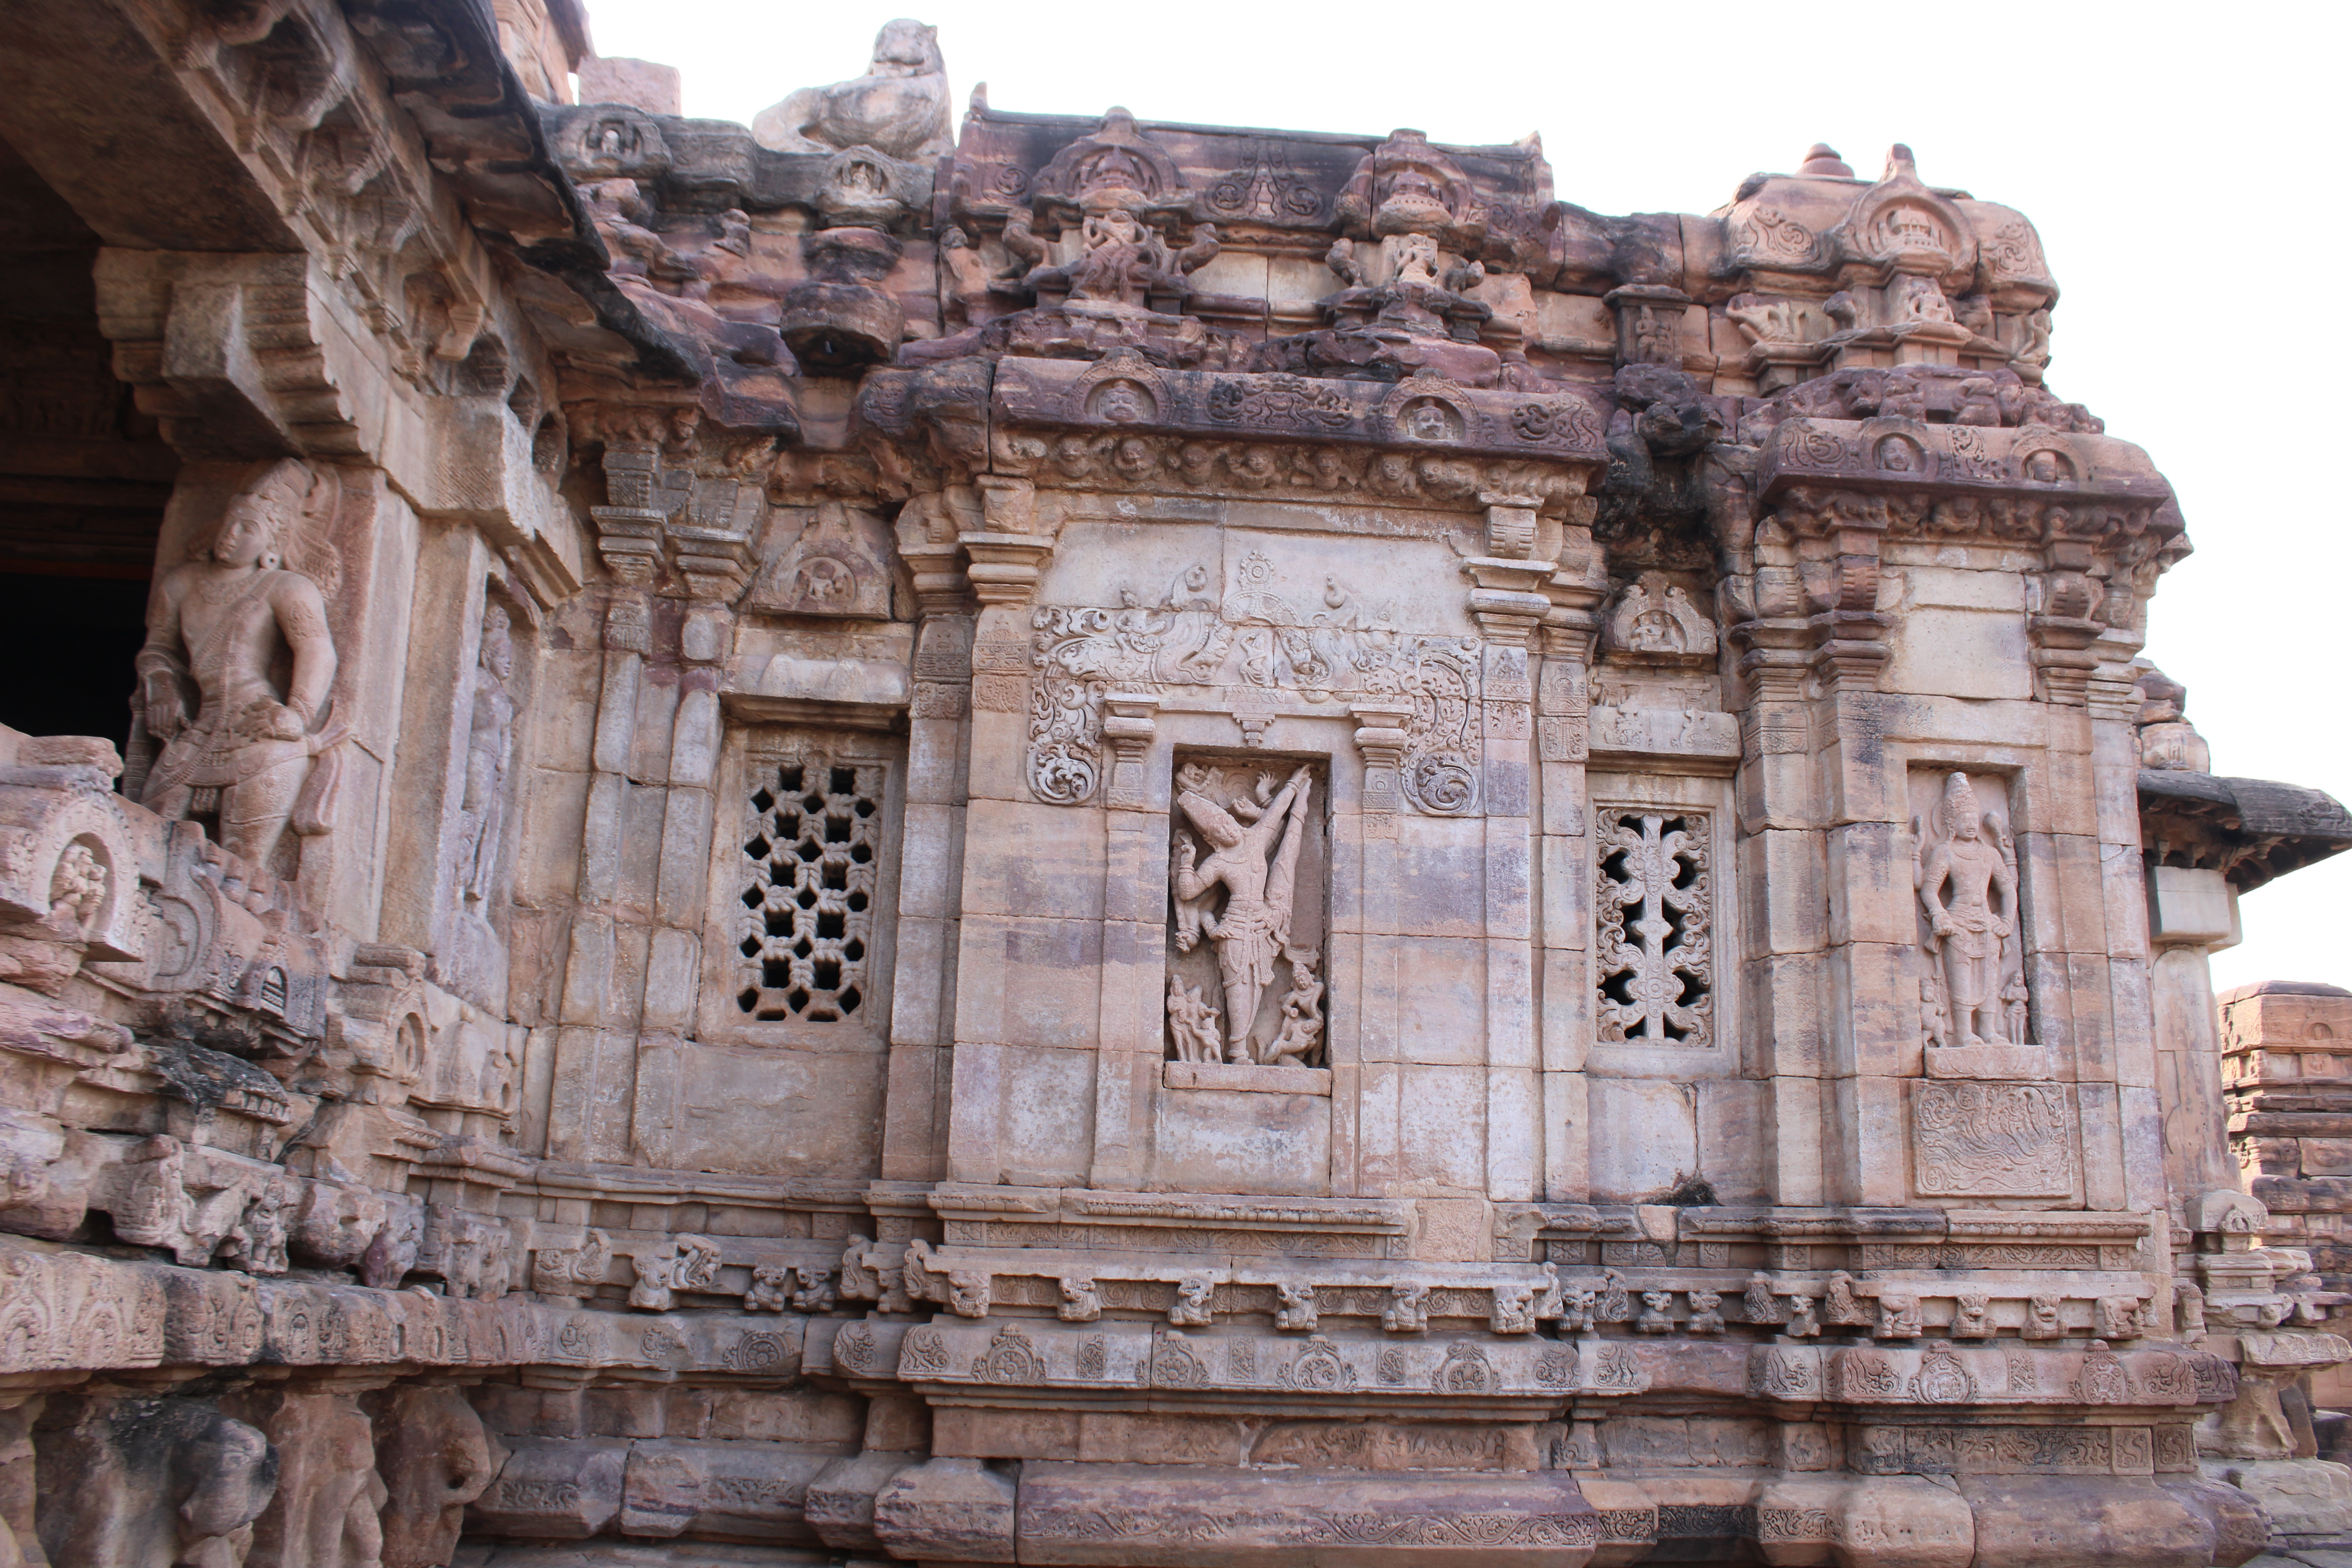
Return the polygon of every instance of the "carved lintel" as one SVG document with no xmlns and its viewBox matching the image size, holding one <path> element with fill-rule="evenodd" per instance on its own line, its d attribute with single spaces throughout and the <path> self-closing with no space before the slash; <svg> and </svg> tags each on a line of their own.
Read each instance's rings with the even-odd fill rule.
<svg viewBox="0 0 2352 1568">
<path fill-rule="evenodd" d="M 1145 758 L 1156 730 L 1156 715 L 1162 700 L 1158 693 L 1110 692 L 1104 697 L 1103 736 L 1112 754 L 1109 784 L 1105 803 L 1112 810 L 1137 810 L 1146 806 Z"/>
</svg>

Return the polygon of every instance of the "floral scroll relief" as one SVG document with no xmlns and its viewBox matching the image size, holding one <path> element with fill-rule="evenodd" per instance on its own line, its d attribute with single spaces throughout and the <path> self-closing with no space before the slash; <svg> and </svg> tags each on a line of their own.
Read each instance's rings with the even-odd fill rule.
<svg viewBox="0 0 2352 1568">
<path fill-rule="evenodd" d="M 1412 703 L 1401 786 L 1413 807 L 1435 816 L 1474 815 L 1479 802 L 1479 638 L 1399 630 L 1388 605 L 1370 606 L 1336 577 L 1328 577 L 1306 609 L 1286 592 L 1269 558 L 1255 551 L 1239 563 L 1234 591 L 1223 595 L 1211 566 L 1195 563 L 1157 595 L 1122 589 L 1118 606 L 1042 606 L 1033 611 L 1031 719 L 1024 774 L 1034 795 L 1051 805 L 1080 805 L 1096 797 L 1105 774 L 1102 701 L 1107 692 L 1213 689 L 1244 700 L 1250 692 L 1289 691 L 1318 706 L 1390 697 Z"/>
<path fill-rule="evenodd" d="M 1712 888 L 1708 818 L 1703 812 L 1681 808 L 1639 810 L 1605 808 L 1597 813 L 1601 826 L 1596 856 L 1596 905 L 1599 925 L 1596 962 L 1600 1037 L 1604 1040 L 1702 1047 L 1712 1044 Z"/>
</svg>

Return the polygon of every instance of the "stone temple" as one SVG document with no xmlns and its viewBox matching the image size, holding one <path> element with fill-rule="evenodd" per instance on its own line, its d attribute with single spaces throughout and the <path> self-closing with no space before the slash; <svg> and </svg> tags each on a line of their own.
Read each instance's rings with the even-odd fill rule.
<svg viewBox="0 0 2352 1568">
<path fill-rule="evenodd" d="M 1603 216 L 1558 198 L 1540 145 L 1242 129 L 955 108 L 932 29 L 889 22 L 863 76 L 781 95 L 751 126 L 680 117 L 674 71 L 595 57 L 577 0 L 16 0 L 0 15 L 0 638 L 16 672 L 0 707 L 0 1563 L 73 1568 L 646 1568 L 998 1563 L 1147 1568 L 1544 1568 L 1720 1562 L 1882 1568 L 2198 1568 L 2324 1548 L 2352 1530 L 2340 1310 L 2352 1294 L 2352 992 L 2302 983 L 2211 994 L 2241 895 L 2352 845 L 2352 816 L 2318 789 L 2222 775 L 2142 646 L 2148 598 L 2190 547 L 2158 468 L 2045 378 L 2058 289 L 2032 223 L 1895 146 L 1876 174 L 1821 145 L 1701 216 Z"/>
</svg>

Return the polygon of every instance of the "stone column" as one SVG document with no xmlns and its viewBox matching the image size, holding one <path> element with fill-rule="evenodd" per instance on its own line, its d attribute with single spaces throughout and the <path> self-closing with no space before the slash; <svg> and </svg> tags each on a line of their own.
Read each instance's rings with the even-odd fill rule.
<svg viewBox="0 0 2352 1568">
<path fill-rule="evenodd" d="M 1593 1033 L 1591 813 L 1587 763 L 1590 752 L 1589 678 L 1608 580 L 1601 553 L 1586 525 L 1570 525 L 1544 592 L 1550 603 L 1543 622 L 1537 715 L 1537 932 L 1540 1010 L 1538 1021 L 1543 1101 L 1544 1157 L 1542 1195 L 1555 1202 L 1584 1202 L 1590 1197 L 1590 1130 L 1585 1068 Z"/>
<path fill-rule="evenodd" d="M 647 932 L 623 914 L 629 877 L 623 861 L 636 787 L 632 779 L 651 629 L 651 603 L 665 513 L 651 505 L 658 450 L 649 442 L 614 442 L 609 444 L 604 464 L 614 505 L 591 509 L 605 567 L 614 583 L 605 606 L 602 679 L 597 699 L 574 915 L 564 973 L 548 1125 L 548 1157 L 567 1160 L 625 1160 L 630 1144 L 638 997 L 630 994 L 624 977 L 643 974 Z"/>
<path fill-rule="evenodd" d="M 2124 1184 L 2124 1132 L 2113 999 L 2110 994 L 2106 906 L 2094 773 L 2094 717 L 2088 704 L 2092 677 L 2099 657 L 2089 646 L 2101 628 L 2084 616 L 2092 593 L 2082 569 L 2090 564 L 2091 546 L 2083 541 L 2057 539 L 2047 544 L 2049 569 L 2042 576 L 2042 611 L 2027 620 L 2038 701 L 2044 708 L 2046 801 L 2030 814 L 2019 837 L 2027 971 L 2036 1038 L 2072 1062 L 2080 1123 L 2085 1202 L 2092 1210 L 2120 1211 L 2128 1202 Z"/>
<path fill-rule="evenodd" d="M 1493 1202 L 1527 1201 L 1542 1195 L 1543 1131 L 1535 1015 L 1532 751 L 1534 684 L 1529 654 L 1537 627 L 1553 606 L 1538 586 L 1553 574 L 1554 563 L 1503 557 L 1474 559 L 1464 563 L 1475 584 L 1469 603 L 1485 637 L 1481 679 L 1484 751 L 1481 796 L 1485 834 L 1483 863 L 1486 1009 L 1486 1197 Z M 1534 502 L 1517 498 L 1486 497 L 1489 547 L 1531 536 Z"/>
<path fill-rule="evenodd" d="M 1332 1079 L 1334 1195 L 1384 1196 L 1396 1174 L 1397 1110 L 1394 1072 L 1387 1074 L 1383 1105 L 1365 1104 L 1370 1064 L 1393 1065 L 1399 1058 L 1394 1033 L 1398 924 L 1393 900 L 1364 893 L 1397 886 L 1399 816 L 1402 809 L 1402 770 L 1412 706 L 1402 701 L 1357 702 L 1351 709 L 1363 772 L 1360 813 L 1335 816 L 1335 858 L 1351 849 L 1357 854 L 1353 920 L 1335 897 L 1328 982 L 1335 994 L 1342 988 L 1343 948 L 1352 949 L 1359 1002 L 1352 1018 L 1337 1018 L 1327 1036 Z"/>
<path fill-rule="evenodd" d="M 1826 1077 L 1830 1092 L 1819 1113 L 1838 1142 L 1834 1153 L 1825 1150 L 1822 1202 L 1898 1205 L 1906 1199 L 1903 1081 L 1917 1072 L 1919 1038 L 1907 868 L 1894 851 L 1908 815 L 1906 769 L 1887 752 L 1887 701 L 1875 689 L 1887 654 L 1885 616 L 1879 613 L 1879 540 L 1887 521 L 1885 508 L 1846 504 L 1839 497 L 1817 511 L 1797 513 L 1797 527 L 1833 551 L 1807 625 L 1810 674 L 1821 694 L 1811 705 L 1818 761 L 1817 816 L 1822 858 L 1814 863 L 1804 841 L 1765 837 L 1748 858 L 1748 886 L 1790 904 L 1794 921 L 1817 910 L 1827 923 L 1813 946 L 1824 954 Z M 1817 863 L 1826 907 L 1806 891 Z M 1784 926 L 1773 939 L 1802 942 L 1797 928 Z M 1782 1202 L 1801 1201 L 1784 1189 Z"/>
<path fill-rule="evenodd" d="M 1098 1048 L 1092 1177 L 1097 1188 L 1128 1188 L 1140 1182 L 1148 1126 L 1163 1057 L 1164 984 L 1169 839 L 1168 789 L 1151 758 L 1160 698 L 1156 693 L 1112 691 L 1104 697 L 1107 827 Z"/>
<path fill-rule="evenodd" d="M 918 617 L 901 840 L 896 963 L 891 990 L 891 1048 L 881 1174 L 887 1181 L 936 1181 L 943 1171 L 959 920 L 973 670 L 974 605 L 964 570 L 958 520 L 977 523 L 980 501 L 968 487 L 953 486 L 939 495 L 916 497 L 902 509 L 898 526 L 899 552 L 913 573 Z"/>
<path fill-rule="evenodd" d="M 1803 616 L 1804 597 L 1788 529 L 1769 518 L 1759 527 L 1755 597 L 1758 618 L 1730 627 L 1744 701 L 1741 710 L 1742 752 L 1737 788 L 1745 1031 L 1755 1052 L 1748 1068 L 1769 1083 L 1770 1190 L 1788 1205 L 1814 1205 L 1828 1202 L 1823 1122 L 1833 1108 L 1829 1094 L 1827 913 L 1822 881 L 1824 854 L 1812 744 L 1813 713 L 1806 696 L 1811 634 Z"/>
<path fill-rule="evenodd" d="M 2101 661 L 2085 688 L 2091 746 L 2086 759 L 2089 843 L 2099 895 L 2106 1000 L 2122 1153 L 2123 1208 L 2162 1211 L 2168 1207 L 2168 1157 L 2159 1077 L 2153 970 L 2137 789 L 2141 748 L 2135 722 L 2141 701 L 2131 660 L 2144 639 L 2129 630 L 2106 629 L 2093 645 Z M 2161 1269 L 2170 1252 L 2160 1227 L 2149 1248 L 2148 1268 Z"/>
<path fill-rule="evenodd" d="M 971 709 L 967 770 L 970 797 L 1010 802 L 1028 800 L 1023 768 L 1028 721 L 1031 657 L 1029 606 L 1039 576 L 1053 552 L 1053 541 L 1035 533 L 1034 489 L 1028 480 L 983 474 L 976 481 L 986 527 L 958 536 L 970 563 L 966 572 L 981 606 L 973 634 Z M 1004 1014 L 1017 1000 L 1005 994 L 1001 932 L 995 953 L 974 950 L 974 922 L 960 920 L 946 1173 L 950 1180 L 994 1184 L 1003 1177 L 998 1123 L 1003 1110 Z M 964 844 L 966 893 L 959 904 L 968 903 L 973 848 Z"/>
</svg>

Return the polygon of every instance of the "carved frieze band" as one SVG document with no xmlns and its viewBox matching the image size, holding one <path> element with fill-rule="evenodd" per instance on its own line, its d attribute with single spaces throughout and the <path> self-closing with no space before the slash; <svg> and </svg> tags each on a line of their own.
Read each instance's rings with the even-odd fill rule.
<svg viewBox="0 0 2352 1568">
<path fill-rule="evenodd" d="M 1238 561 L 1230 584 L 1218 584 L 1207 564 L 1191 566 L 1156 596 L 1128 590 L 1119 607 L 1042 606 L 1033 611 L 1034 641 L 1027 651 L 1029 732 L 1024 772 L 1034 795 L 1048 804 L 1079 805 L 1096 798 L 1106 770 L 1104 701 L 1112 693 L 1158 694 L 1167 707 L 1209 705 L 1235 714 L 1245 743 L 1261 744 L 1265 722 L 1284 708 L 1344 719 L 1354 703 L 1388 701 L 1406 707 L 1398 787 L 1414 809 L 1435 816 L 1471 816 L 1479 803 L 1481 641 L 1475 637 L 1409 633 L 1396 626 L 1388 606 L 1370 605 L 1335 575 L 1307 608 L 1290 595 L 1268 556 L 1254 551 Z M 1012 692 L 994 684 L 1011 647 L 984 644 L 975 653 L 975 708 L 1001 708 Z"/>
</svg>

